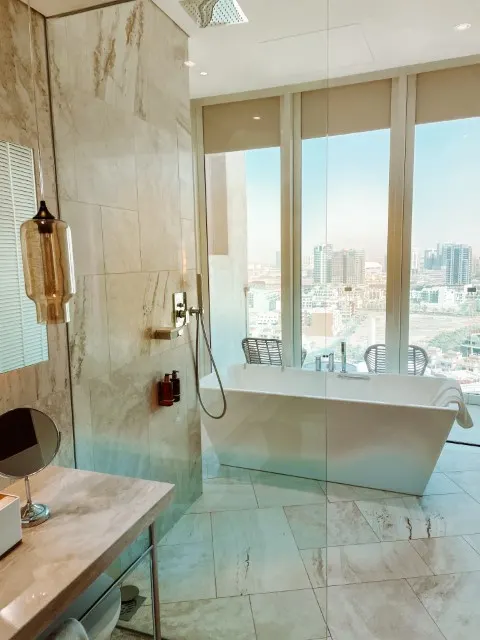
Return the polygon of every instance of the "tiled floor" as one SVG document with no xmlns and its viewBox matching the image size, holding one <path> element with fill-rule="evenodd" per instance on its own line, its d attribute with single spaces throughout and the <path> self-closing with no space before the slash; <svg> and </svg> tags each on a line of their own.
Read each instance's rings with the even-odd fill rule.
<svg viewBox="0 0 480 640">
<path fill-rule="evenodd" d="M 328 637 L 337 640 L 478 640 L 480 634 L 480 450 L 447 444 L 424 497 L 418 498 L 360 488 L 207 465 L 204 495 L 160 543 L 160 578 L 163 636 L 169 640 L 318 640 Z"/>
</svg>

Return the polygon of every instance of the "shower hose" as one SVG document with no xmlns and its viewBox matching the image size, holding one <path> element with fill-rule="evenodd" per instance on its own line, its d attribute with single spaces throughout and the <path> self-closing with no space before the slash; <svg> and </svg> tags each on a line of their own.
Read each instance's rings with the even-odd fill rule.
<svg viewBox="0 0 480 640">
<path fill-rule="evenodd" d="M 201 309 L 197 313 L 196 342 L 195 371 L 195 377 L 196 389 L 199 402 L 204 412 L 212 419 L 220 419 L 225 416 L 227 409 L 227 402 L 225 393 L 219 372 L 216 365 L 209 342 L 204 322 L 203 313 Z M 221 393 L 222 396 L 223 408 L 219 415 L 214 415 L 208 411 L 203 402 L 201 395 L 199 369 L 199 356 L 200 334 L 200 324 L 201 326 L 204 339 L 214 371 L 216 375 Z"/>
</svg>

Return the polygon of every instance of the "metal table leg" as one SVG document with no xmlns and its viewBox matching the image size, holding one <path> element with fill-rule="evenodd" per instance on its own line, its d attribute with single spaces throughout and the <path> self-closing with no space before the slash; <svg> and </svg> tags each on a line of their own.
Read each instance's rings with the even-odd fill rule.
<svg viewBox="0 0 480 640">
<path fill-rule="evenodd" d="M 162 640 L 161 630 L 160 607 L 160 594 L 159 585 L 158 562 L 157 539 L 155 528 L 155 522 L 149 528 L 151 551 L 151 565 L 152 573 L 153 599 L 154 633 L 155 640 Z"/>
</svg>

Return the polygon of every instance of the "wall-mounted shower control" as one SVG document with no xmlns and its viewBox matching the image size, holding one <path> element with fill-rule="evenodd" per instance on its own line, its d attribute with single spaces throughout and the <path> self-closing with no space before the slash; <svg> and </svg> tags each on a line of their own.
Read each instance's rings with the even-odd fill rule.
<svg viewBox="0 0 480 640">
<path fill-rule="evenodd" d="M 178 292 L 173 294 L 173 319 L 175 327 L 179 328 L 188 324 L 189 320 L 189 315 L 187 305 L 187 296 L 186 292 Z"/>
<path fill-rule="evenodd" d="M 184 328 L 190 323 L 190 314 L 187 305 L 187 292 L 175 292 L 172 297 L 172 326 L 152 329 L 149 334 L 152 339 L 161 340 L 173 340 L 181 336 L 182 336 Z"/>
</svg>

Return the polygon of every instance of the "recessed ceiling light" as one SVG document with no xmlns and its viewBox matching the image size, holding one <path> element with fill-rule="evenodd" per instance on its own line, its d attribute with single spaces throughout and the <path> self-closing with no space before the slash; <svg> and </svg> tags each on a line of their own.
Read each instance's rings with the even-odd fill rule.
<svg viewBox="0 0 480 640">
<path fill-rule="evenodd" d="M 458 24 L 453 28 L 457 31 L 465 31 L 471 28 L 473 24 L 469 23 L 461 23 L 459 24 Z"/>
<path fill-rule="evenodd" d="M 186 60 L 184 63 L 184 65 L 188 67 L 192 67 L 196 66 L 196 63 L 194 61 L 190 60 Z"/>
<path fill-rule="evenodd" d="M 253 119 L 256 120 L 261 120 L 261 116 L 255 115 L 257 116 L 253 116 Z"/>
<path fill-rule="evenodd" d="M 202 76 L 207 76 L 208 74 L 209 73 L 205 71 L 201 71 L 200 74 Z"/>
</svg>

